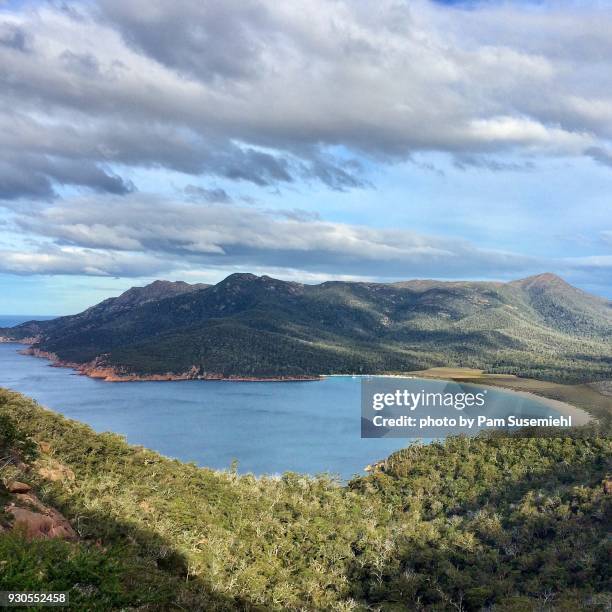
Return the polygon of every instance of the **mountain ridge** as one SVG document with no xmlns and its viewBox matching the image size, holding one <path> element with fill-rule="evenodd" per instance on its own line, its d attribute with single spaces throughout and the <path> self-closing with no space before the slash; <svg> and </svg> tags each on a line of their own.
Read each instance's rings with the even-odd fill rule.
<svg viewBox="0 0 612 612">
<path fill-rule="evenodd" d="M 19 340 L 31 344 L 31 353 L 50 356 L 57 361 L 86 369 L 86 373 L 105 372 L 108 379 L 160 378 L 301 378 L 333 373 L 373 373 L 416 370 L 437 366 L 475 367 L 489 371 L 530 375 L 553 379 L 594 380 L 612 377 L 612 303 L 579 290 L 551 272 L 509 282 L 416 280 L 388 283 L 332 281 L 311 285 L 236 272 L 213 286 L 158 281 L 104 301 L 76 315 L 45 321 L 34 321 L 0 331 L 5 340 Z"/>
</svg>

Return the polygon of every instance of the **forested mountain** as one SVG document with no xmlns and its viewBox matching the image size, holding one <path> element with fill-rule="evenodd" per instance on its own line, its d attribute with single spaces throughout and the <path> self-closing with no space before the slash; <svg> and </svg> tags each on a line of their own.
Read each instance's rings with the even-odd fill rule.
<svg viewBox="0 0 612 612">
<path fill-rule="evenodd" d="M 15 339 L 30 338 L 34 349 L 54 354 L 59 361 L 113 368 L 118 374 L 149 375 L 167 373 L 201 376 L 303 376 L 330 373 L 367 373 L 416 370 L 434 366 L 460 366 L 560 380 L 593 380 L 612 376 L 612 303 L 578 290 L 551 273 L 511 282 L 447 282 L 419 280 L 389 284 L 354 282 L 327 282 L 314 286 L 248 274 L 234 274 L 213 286 L 158 281 L 143 288 L 134 288 L 76 315 L 0 330 L 0 336 Z"/>
</svg>

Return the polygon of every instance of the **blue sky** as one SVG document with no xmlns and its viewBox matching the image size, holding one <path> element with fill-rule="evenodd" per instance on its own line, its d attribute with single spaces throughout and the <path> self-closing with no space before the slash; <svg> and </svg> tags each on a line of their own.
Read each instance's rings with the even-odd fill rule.
<svg viewBox="0 0 612 612">
<path fill-rule="evenodd" d="M 238 270 L 309 282 L 338 278 L 388 281 L 420 277 L 507 280 L 550 270 L 585 290 L 612 298 L 612 144 L 612 41 L 612 9 L 601 3 L 505 3 L 381 2 L 375 12 L 367 2 L 274 3 L 266 0 L 164 3 L 151 10 L 145 1 L 100 0 L 63 6 L 14 2 L 0 4 L 0 313 L 63 314 L 78 311 L 106 297 L 157 278 L 213 283 Z"/>
</svg>

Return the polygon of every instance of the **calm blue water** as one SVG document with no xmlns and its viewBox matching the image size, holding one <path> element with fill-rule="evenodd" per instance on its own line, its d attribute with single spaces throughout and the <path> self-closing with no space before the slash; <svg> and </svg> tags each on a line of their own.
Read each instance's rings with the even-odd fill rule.
<svg viewBox="0 0 612 612">
<path fill-rule="evenodd" d="M 107 383 L 77 375 L 69 369 L 49 367 L 49 361 L 19 354 L 20 345 L 0 343 L 0 386 L 16 390 L 69 417 L 90 424 L 96 431 L 113 431 L 125 435 L 130 443 L 141 444 L 169 456 L 219 469 L 227 468 L 237 458 L 239 471 L 259 474 L 292 471 L 308 473 L 332 472 L 347 478 L 362 471 L 366 465 L 406 445 L 406 440 L 360 439 L 360 382 L 350 378 L 332 378 L 317 382 L 265 383 L 206 381 Z"/>
<path fill-rule="evenodd" d="M 26 394 L 49 408 L 90 425 L 97 431 L 112 431 L 125 435 L 130 443 L 143 445 L 168 456 L 214 468 L 227 469 L 235 458 L 241 473 L 272 474 L 293 471 L 311 474 L 329 472 L 346 479 L 362 473 L 365 466 L 408 444 L 406 439 L 361 439 L 360 434 L 360 380 L 349 377 L 333 377 L 317 382 L 267 383 L 207 381 L 108 383 L 77 375 L 71 369 L 49 367 L 49 361 L 19 354 L 20 344 L 0 344 L 0 385 Z M 507 398 L 508 406 L 527 403 L 532 414 L 550 414 L 550 410 L 528 400 L 523 400 L 504 393 L 489 391 Z"/>
</svg>

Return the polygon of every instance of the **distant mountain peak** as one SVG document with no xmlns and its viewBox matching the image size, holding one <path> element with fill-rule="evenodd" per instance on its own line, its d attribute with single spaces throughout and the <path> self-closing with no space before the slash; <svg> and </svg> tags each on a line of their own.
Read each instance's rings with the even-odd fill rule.
<svg viewBox="0 0 612 612">
<path fill-rule="evenodd" d="M 137 296 L 140 299 L 158 299 L 162 297 L 176 295 L 180 293 L 188 292 L 208 287 L 208 285 L 202 284 L 191 284 L 181 281 L 156 280 L 151 283 L 144 286 L 136 286 L 129 289 L 116 298 L 119 301 L 130 300 Z"/>
<path fill-rule="evenodd" d="M 540 274 L 534 275 L 521 279 L 512 282 L 512 284 L 519 285 L 522 287 L 527 289 L 532 288 L 540 288 L 555 286 L 576 289 L 559 276 L 550 272 L 546 272 Z"/>
<path fill-rule="evenodd" d="M 259 279 L 257 275 L 250 273 L 232 273 L 220 282 L 219 284 L 231 284 L 248 281 L 247 282 Z"/>
<path fill-rule="evenodd" d="M 132 287 L 116 297 L 110 298 L 86 310 L 82 315 L 88 315 L 97 314 L 102 311 L 110 313 L 122 311 L 134 308 L 140 306 L 149 302 L 177 296 L 182 294 L 189 293 L 208 288 L 210 285 L 202 284 L 191 284 L 181 281 L 156 280 L 144 286 L 136 286 Z"/>
<path fill-rule="evenodd" d="M 287 293 L 294 293 L 302 290 L 304 286 L 300 283 L 278 279 L 265 275 L 258 276 L 251 273 L 235 273 L 230 275 L 218 283 L 215 287 L 221 290 L 228 290 L 235 292 L 267 291 L 283 291 Z"/>
<path fill-rule="evenodd" d="M 539 274 L 528 277 L 526 278 L 537 279 L 543 281 L 556 281 L 563 280 L 563 279 L 554 273 L 550 272 L 545 272 L 540 274 Z"/>
<path fill-rule="evenodd" d="M 185 287 L 190 285 L 184 281 L 171 281 L 159 279 L 148 284 L 143 287 L 138 287 L 144 289 L 151 287 L 161 287 L 176 286 L 180 286 Z"/>
</svg>

